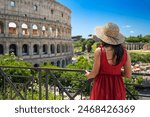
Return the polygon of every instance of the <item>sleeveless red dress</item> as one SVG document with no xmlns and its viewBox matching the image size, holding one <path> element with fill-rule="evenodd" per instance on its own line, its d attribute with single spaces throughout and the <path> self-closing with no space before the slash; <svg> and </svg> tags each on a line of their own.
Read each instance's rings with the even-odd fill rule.
<svg viewBox="0 0 150 117">
<path fill-rule="evenodd" d="M 126 98 L 126 92 L 123 80 L 121 76 L 121 69 L 126 62 L 127 58 L 127 52 L 125 48 L 124 50 L 124 54 L 122 58 L 122 59 L 118 65 L 114 65 L 114 66 L 109 64 L 107 60 L 105 49 L 104 47 L 99 47 L 101 48 L 100 63 L 100 69 L 99 73 L 94 80 L 94 82 L 90 95 L 90 100 L 125 100 Z"/>
</svg>

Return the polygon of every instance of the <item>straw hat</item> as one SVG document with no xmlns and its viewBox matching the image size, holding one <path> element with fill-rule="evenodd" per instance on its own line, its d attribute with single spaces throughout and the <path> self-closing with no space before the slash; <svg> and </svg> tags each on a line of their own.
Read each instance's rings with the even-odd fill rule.
<svg viewBox="0 0 150 117">
<path fill-rule="evenodd" d="M 112 23 L 108 23 L 102 27 L 96 27 L 96 37 L 104 42 L 112 45 L 116 45 L 124 43 L 125 37 L 120 33 L 119 32 L 119 28 L 116 24 Z"/>
</svg>

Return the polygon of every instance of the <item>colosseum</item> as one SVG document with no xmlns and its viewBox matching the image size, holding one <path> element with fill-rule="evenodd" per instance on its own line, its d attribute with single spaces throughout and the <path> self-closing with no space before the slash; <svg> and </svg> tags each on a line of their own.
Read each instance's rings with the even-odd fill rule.
<svg viewBox="0 0 150 117">
<path fill-rule="evenodd" d="M 43 63 L 47 63 L 49 62 L 58 66 L 63 67 L 70 63 L 73 55 L 73 50 L 71 38 L 71 10 L 66 7 L 55 0 L 0 0 L 0 54 L 13 53 L 20 58 L 22 58 L 27 61 L 32 63 L 34 65 L 39 65 Z"/>
</svg>

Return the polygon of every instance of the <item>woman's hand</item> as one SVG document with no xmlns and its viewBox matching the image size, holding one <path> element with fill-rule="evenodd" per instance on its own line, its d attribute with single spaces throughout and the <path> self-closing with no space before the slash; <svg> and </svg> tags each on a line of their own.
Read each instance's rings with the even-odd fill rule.
<svg viewBox="0 0 150 117">
<path fill-rule="evenodd" d="M 85 73 L 86 71 L 85 75 L 89 80 L 89 76 L 90 72 L 86 70 Z"/>
</svg>

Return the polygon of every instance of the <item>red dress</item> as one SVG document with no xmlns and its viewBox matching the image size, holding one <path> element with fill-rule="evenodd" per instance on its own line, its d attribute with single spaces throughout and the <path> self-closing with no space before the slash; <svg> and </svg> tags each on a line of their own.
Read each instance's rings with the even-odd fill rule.
<svg viewBox="0 0 150 117">
<path fill-rule="evenodd" d="M 94 80 L 94 82 L 90 95 L 90 99 L 93 100 L 125 100 L 126 98 L 126 92 L 123 80 L 121 76 L 121 70 L 122 66 L 126 63 L 127 57 L 127 52 L 125 48 L 124 50 L 124 54 L 122 58 L 122 59 L 119 64 L 115 65 L 114 66 L 109 64 L 107 60 L 105 49 L 104 47 L 99 47 L 101 48 L 100 65 L 100 69 L 99 73 Z"/>
</svg>

